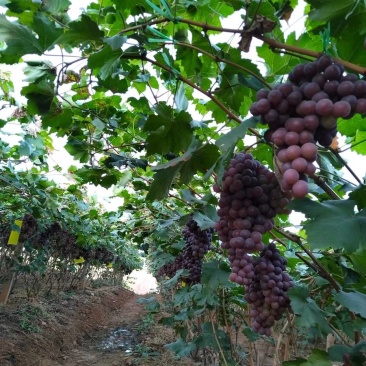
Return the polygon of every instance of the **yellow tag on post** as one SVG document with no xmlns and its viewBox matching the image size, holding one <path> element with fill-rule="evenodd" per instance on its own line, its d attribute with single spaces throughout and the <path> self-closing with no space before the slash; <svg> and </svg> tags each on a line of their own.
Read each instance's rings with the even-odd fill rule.
<svg viewBox="0 0 366 366">
<path fill-rule="evenodd" d="M 108 265 L 107 263 L 107 268 L 113 268 L 113 263 L 109 263 Z"/>
<path fill-rule="evenodd" d="M 9 237 L 8 241 L 8 245 L 17 245 L 19 240 L 21 228 L 22 226 L 22 220 L 15 220 L 15 225 L 19 227 L 19 230 L 12 230 Z"/>
<path fill-rule="evenodd" d="M 85 262 L 85 259 L 82 257 L 78 258 L 76 258 L 72 261 L 74 261 L 74 264 L 81 264 Z"/>
</svg>

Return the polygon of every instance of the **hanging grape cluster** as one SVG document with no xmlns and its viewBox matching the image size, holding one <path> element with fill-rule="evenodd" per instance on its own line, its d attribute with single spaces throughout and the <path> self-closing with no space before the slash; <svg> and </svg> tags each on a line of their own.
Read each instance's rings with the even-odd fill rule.
<svg viewBox="0 0 366 366">
<path fill-rule="evenodd" d="M 223 175 L 222 187 L 215 185 L 214 190 L 220 194 L 218 214 L 221 220 L 215 224 L 215 228 L 222 242 L 221 247 L 228 250 L 228 258 L 231 264 L 232 272 L 230 279 L 238 284 L 249 285 L 253 276 L 253 270 L 252 257 L 247 254 L 262 251 L 264 247 L 261 236 L 273 228 L 276 214 L 289 212 L 285 209 L 291 197 L 290 191 L 282 192 L 275 175 L 259 162 L 255 160 L 251 154 L 239 153 L 232 159 L 228 168 Z"/>
<path fill-rule="evenodd" d="M 196 221 L 190 218 L 183 229 L 182 233 L 185 241 L 185 246 L 180 255 L 178 255 L 174 261 L 163 266 L 159 271 L 157 278 L 163 278 L 164 276 L 173 277 L 179 269 L 187 269 L 189 272 L 189 276 L 184 279 L 185 283 L 192 285 L 200 282 L 202 271 L 202 263 L 204 255 L 207 253 L 211 246 L 213 228 L 202 230 L 200 229 Z"/>
<path fill-rule="evenodd" d="M 337 118 L 349 119 L 356 113 L 366 113 L 366 80 L 360 80 L 356 74 L 345 74 L 343 65 L 336 63 L 328 55 L 323 55 L 315 61 L 297 65 L 289 74 L 287 83 L 278 84 L 271 90 L 260 89 L 257 93 L 257 100 L 250 106 L 250 112 L 255 116 L 261 116 L 262 122 L 268 124 L 269 128 L 265 135 L 267 141 L 272 142 L 277 146 L 276 158 L 282 175 L 281 185 L 284 190 L 291 189 L 295 198 L 302 198 L 310 191 L 307 182 L 307 176 L 313 177 L 316 170 L 314 163 L 316 159 L 318 149 L 316 143 L 326 147 L 330 146 L 337 133 Z"/>
<path fill-rule="evenodd" d="M 250 304 L 250 316 L 252 320 L 252 329 L 261 334 L 270 335 L 270 328 L 274 325 L 275 321 L 280 319 L 285 310 L 289 307 L 290 301 L 287 292 L 293 286 L 293 282 L 290 277 L 285 271 L 287 262 L 280 254 L 274 242 L 264 248 L 259 257 L 253 264 L 254 270 L 254 277 L 249 286 L 246 286 L 245 300 Z"/>
<path fill-rule="evenodd" d="M 262 235 L 272 229 L 274 225 L 274 218 L 277 214 L 288 213 L 287 206 L 291 197 L 291 191 L 282 191 L 275 175 L 259 162 L 255 160 L 251 154 L 238 153 L 231 161 L 223 176 L 222 188 L 217 183 L 214 187 L 215 192 L 220 193 L 218 214 L 220 218 L 214 228 L 218 232 L 222 248 L 227 250 L 229 260 L 232 272 L 230 276 L 230 280 L 244 286 L 248 294 L 255 299 L 253 303 L 257 304 L 259 313 L 263 309 L 266 322 L 260 321 L 256 313 L 252 313 L 253 321 L 253 329 L 263 334 L 268 334 L 272 324 L 272 318 L 267 319 L 270 315 L 276 320 L 288 305 L 288 301 L 278 301 L 279 308 L 275 309 L 270 314 L 262 303 L 269 293 L 263 294 L 268 288 L 261 288 L 261 277 L 266 268 L 269 275 L 273 270 L 276 277 L 282 275 L 284 269 L 284 259 L 278 258 L 279 253 L 271 245 L 269 249 L 263 244 Z M 257 260 L 251 255 L 256 252 L 268 253 L 264 258 Z M 274 262 L 264 269 L 262 262 L 267 259 Z M 269 251 L 273 251 L 274 257 L 269 259 Z M 277 279 L 282 281 L 282 276 Z"/>
</svg>

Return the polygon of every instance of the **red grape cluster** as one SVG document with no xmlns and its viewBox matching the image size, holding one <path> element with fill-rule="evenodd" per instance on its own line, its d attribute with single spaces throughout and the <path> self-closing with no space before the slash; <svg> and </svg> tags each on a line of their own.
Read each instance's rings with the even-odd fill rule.
<svg viewBox="0 0 366 366">
<path fill-rule="evenodd" d="M 220 194 L 218 214 L 221 220 L 215 224 L 215 228 L 222 243 L 222 248 L 227 249 L 232 271 L 230 278 L 233 282 L 243 285 L 248 286 L 254 276 L 252 258 L 249 254 L 263 250 L 262 235 L 273 228 L 275 214 L 288 212 L 285 208 L 288 204 L 292 194 L 288 191 L 283 192 L 280 187 L 275 175 L 259 162 L 253 159 L 252 155 L 244 153 L 239 153 L 231 160 L 230 164 L 223 177 L 222 188 L 215 184 L 214 190 Z"/>
<path fill-rule="evenodd" d="M 337 133 L 337 118 L 349 119 L 356 113 L 366 113 L 366 80 L 360 80 L 356 74 L 345 74 L 343 65 L 336 63 L 328 55 L 323 55 L 315 61 L 297 65 L 289 74 L 289 82 L 275 85 L 272 90 L 261 89 L 257 93 L 257 101 L 251 105 L 250 112 L 255 116 L 261 116 L 262 122 L 270 126 L 265 135 L 268 141 L 273 143 L 278 147 L 277 154 L 277 160 L 282 176 L 281 186 L 284 190 L 291 189 L 295 198 L 303 198 L 309 191 L 307 180 L 307 176 L 314 176 L 316 169 L 314 164 L 317 153 L 317 143 L 325 147 L 330 146 Z"/>
<path fill-rule="evenodd" d="M 201 230 L 196 221 L 190 218 L 183 229 L 182 233 L 186 244 L 182 252 L 176 257 L 174 261 L 163 266 L 159 271 L 156 278 L 163 278 L 166 276 L 173 277 L 178 270 L 183 269 L 187 269 L 189 272 L 189 277 L 184 278 L 184 281 L 188 284 L 192 285 L 200 282 L 202 271 L 202 264 L 203 258 L 210 248 L 211 245 L 213 229 Z"/>
<path fill-rule="evenodd" d="M 222 188 L 217 183 L 214 187 L 215 192 L 220 193 L 218 214 L 221 220 L 215 224 L 215 228 L 222 242 L 221 247 L 227 250 L 228 256 L 232 271 L 230 280 L 244 286 L 246 290 L 245 297 L 251 307 L 251 316 L 253 320 L 253 329 L 261 334 L 269 334 L 274 321 L 278 319 L 289 304 L 288 298 L 284 293 L 293 285 L 288 274 L 284 273 L 286 261 L 280 256 L 275 244 L 270 244 L 267 248 L 262 241 L 262 235 L 273 228 L 275 214 L 288 213 L 286 208 L 291 198 L 291 191 L 282 191 L 274 173 L 269 170 L 249 154 L 239 152 L 231 161 L 223 176 Z M 256 259 L 251 255 L 256 252 L 261 252 L 260 258 Z"/>
<path fill-rule="evenodd" d="M 285 271 L 285 267 L 287 263 L 286 259 L 282 257 L 276 247 L 275 243 L 271 243 L 266 247 L 262 251 L 259 258 L 253 263 L 254 271 L 254 277 L 250 285 L 246 287 L 245 299 L 250 305 L 250 316 L 252 320 L 251 324 L 254 331 L 264 335 L 271 335 L 270 329 L 274 324 L 275 321 L 280 319 L 285 310 L 289 307 L 290 301 L 287 292 L 293 286 L 293 282 L 290 277 Z"/>
</svg>

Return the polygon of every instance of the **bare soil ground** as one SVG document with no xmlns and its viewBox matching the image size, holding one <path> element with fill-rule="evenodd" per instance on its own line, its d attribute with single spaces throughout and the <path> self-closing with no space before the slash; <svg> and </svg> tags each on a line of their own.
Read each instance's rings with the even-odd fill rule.
<svg viewBox="0 0 366 366">
<path fill-rule="evenodd" d="M 108 366 L 151 365 L 168 366 L 183 365 L 190 366 L 195 364 L 190 359 L 176 360 L 163 346 L 167 343 L 174 341 L 174 334 L 167 329 L 151 323 L 149 328 L 143 318 L 147 316 L 143 304 L 139 304 L 137 300 L 150 295 L 138 295 L 128 290 L 117 287 L 106 287 L 102 288 L 61 294 L 56 297 L 45 298 L 35 301 L 30 301 L 21 296 L 12 295 L 6 306 L 0 306 L 0 366 Z M 127 334 L 129 348 L 111 350 L 102 348 L 107 338 L 116 328 Z"/>
</svg>

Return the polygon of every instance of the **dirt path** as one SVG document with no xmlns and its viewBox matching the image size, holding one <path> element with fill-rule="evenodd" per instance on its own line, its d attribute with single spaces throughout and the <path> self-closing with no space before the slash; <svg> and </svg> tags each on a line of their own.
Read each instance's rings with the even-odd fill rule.
<svg viewBox="0 0 366 366">
<path fill-rule="evenodd" d="M 102 349 L 103 340 L 113 329 L 123 328 L 129 331 L 132 339 L 138 337 L 136 328 L 145 314 L 143 305 L 137 303 L 138 299 L 144 297 L 122 288 L 104 288 L 96 290 L 89 290 L 84 292 L 51 299 L 29 302 L 21 298 L 15 298 L 7 305 L 0 308 L 0 366 L 66 366 L 128 365 L 123 359 L 129 355 L 123 350 L 108 351 Z M 137 342 L 138 338 L 131 341 Z"/>
<path fill-rule="evenodd" d="M 126 365 L 130 356 L 131 351 L 139 340 L 138 328 L 144 313 L 143 305 L 137 303 L 137 300 L 142 297 L 134 294 L 123 303 L 121 307 L 116 308 L 112 313 L 108 312 L 108 317 L 104 323 L 99 325 L 98 329 L 89 334 L 82 340 L 80 345 L 75 346 L 71 351 L 63 355 L 64 362 L 60 362 L 60 365 L 67 366 L 102 366 L 106 365 L 115 366 L 119 366 Z M 114 349 L 118 346 L 125 346 L 121 349 Z"/>
<path fill-rule="evenodd" d="M 166 366 L 194 366 L 198 365 L 188 358 L 177 360 L 163 345 L 175 341 L 174 331 L 159 324 L 146 313 L 143 304 L 136 302 L 140 299 L 149 297 L 152 295 L 139 295 L 129 290 L 117 287 L 106 287 L 102 288 L 61 294 L 56 297 L 46 298 L 30 301 L 23 296 L 15 294 L 11 296 L 11 301 L 5 306 L 0 306 L 0 366 Z M 114 350 L 111 345 L 125 346 Z"/>
</svg>

